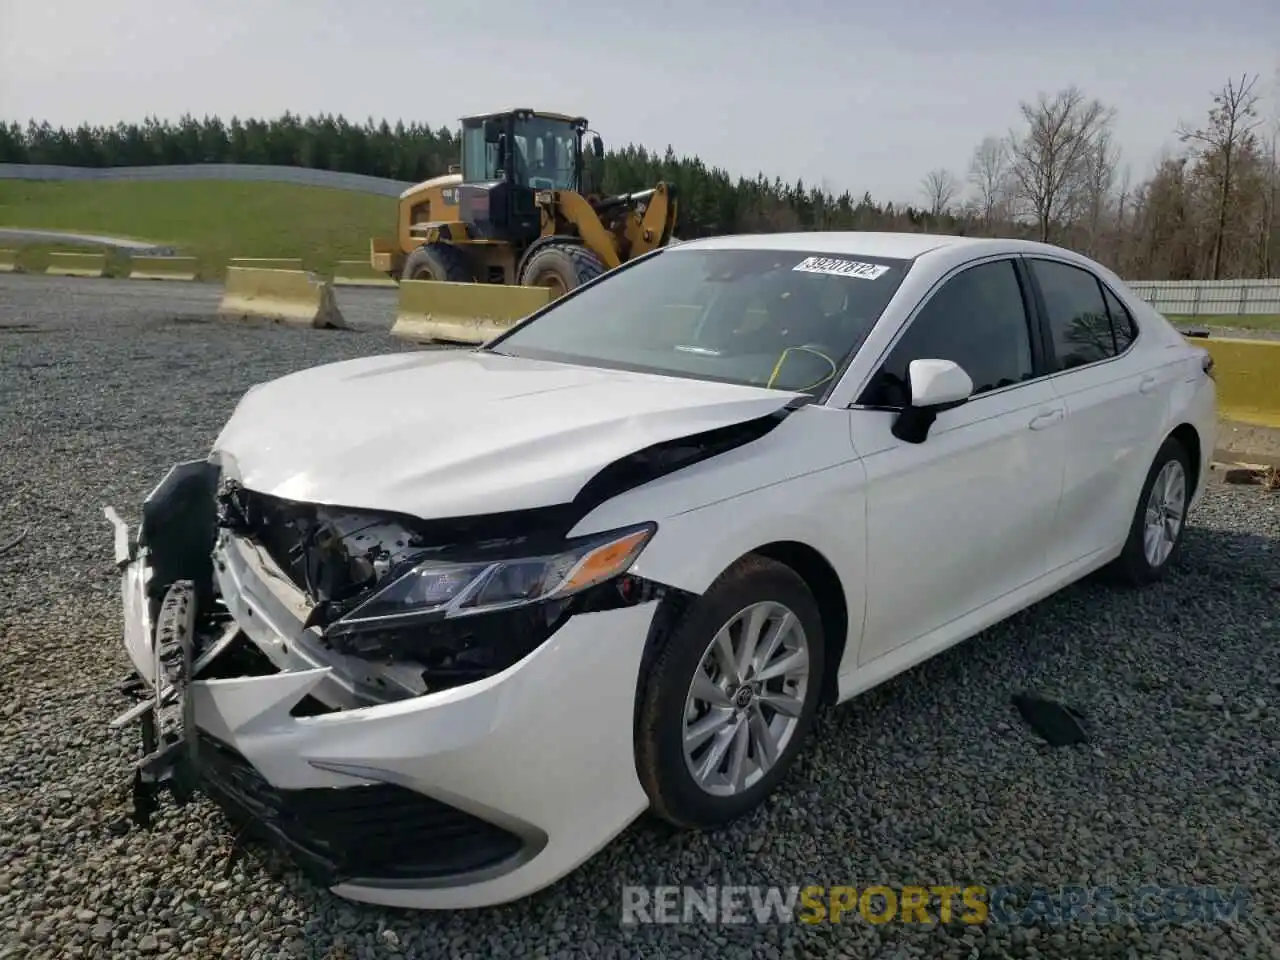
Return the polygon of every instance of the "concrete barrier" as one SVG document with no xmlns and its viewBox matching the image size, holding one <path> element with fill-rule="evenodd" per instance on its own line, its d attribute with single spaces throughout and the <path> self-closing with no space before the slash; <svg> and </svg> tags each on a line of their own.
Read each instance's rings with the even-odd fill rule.
<svg viewBox="0 0 1280 960">
<path fill-rule="evenodd" d="M 1220 415 L 1227 420 L 1258 426 L 1280 428 L 1280 341 L 1212 338 L 1195 339 L 1191 342 L 1208 350 L 1213 358 Z"/>
<path fill-rule="evenodd" d="M 236 318 L 261 318 L 310 328 L 351 329 L 337 305 L 331 283 L 316 278 L 304 271 L 230 267 L 227 271 L 223 295 L 218 308 L 219 316 Z"/>
<path fill-rule="evenodd" d="M 134 256 L 130 259 L 131 269 L 128 279 L 192 281 L 196 279 L 197 258 L 189 257 Z"/>
<path fill-rule="evenodd" d="M 487 342 L 551 301 L 551 292 L 548 288 L 493 284 L 413 280 L 400 281 L 397 314 L 391 332 L 393 336 L 420 342 L 443 342 L 478 344 Z"/>
<path fill-rule="evenodd" d="M 49 263 L 45 272 L 49 276 L 95 277 L 104 277 L 106 265 L 106 252 L 87 253 L 55 252 L 49 255 Z"/>
<path fill-rule="evenodd" d="M 396 287 L 396 281 L 386 274 L 374 269 L 369 262 L 358 260 L 344 260 L 336 262 L 333 281 L 335 286 L 382 287 Z"/>
<path fill-rule="evenodd" d="M 229 265 L 233 267 L 300 271 L 305 269 L 301 258 L 231 258 Z"/>
<path fill-rule="evenodd" d="M 11 273 L 20 272 L 17 262 L 17 255 L 18 251 L 14 249 L 0 249 L 0 273 Z"/>
</svg>

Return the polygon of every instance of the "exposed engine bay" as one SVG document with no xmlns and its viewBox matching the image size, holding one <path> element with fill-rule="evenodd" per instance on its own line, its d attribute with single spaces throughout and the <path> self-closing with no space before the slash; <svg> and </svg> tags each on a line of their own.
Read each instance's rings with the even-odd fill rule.
<svg viewBox="0 0 1280 960">
<path fill-rule="evenodd" d="M 334 681 L 318 688 L 302 710 L 324 712 L 423 695 L 489 677 L 526 656 L 573 614 L 633 605 L 657 597 L 664 589 L 628 575 L 610 576 L 583 589 L 552 595 L 556 578 L 565 579 L 591 545 L 566 550 L 563 511 L 557 509 L 430 523 L 404 517 L 282 500 L 222 479 L 213 497 L 210 478 L 190 471 L 217 471 L 214 465 L 187 464 L 170 491 L 150 503 L 152 514 L 163 513 L 165 523 L 148 544 L 157 574 L 150 587 L 153 606 L 166 602 L 172 584 L 193 581 L 191 601 L 198 607 L 194 627 L 194 679 L 256 675 L 321 666 L 332 667 Z M 429 595 L 409 596 L 403 584 L 428 581 L 443 589 L 434 606 Z M 160 639 L 161 659 L 172 669 L 181 660 L 176 646 Z M 198 549 L 204 534 L 212 537 L 207 565 Z M 398 589 L 397 605 L 386 599 Z M 207 566 L 208 587 L 199 579 Z"/>
</svg>

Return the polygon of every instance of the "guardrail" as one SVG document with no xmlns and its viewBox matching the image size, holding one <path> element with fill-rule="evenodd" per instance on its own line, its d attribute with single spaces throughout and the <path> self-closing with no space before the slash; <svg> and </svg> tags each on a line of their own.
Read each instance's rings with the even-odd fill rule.
<svg viewBox="0 0 1280 960">
<path fill-rule="evenodd" d="M 1213 316 L 1217 317 L 1263 315 L 1280 315 L 1280 279 L 1237 279 L 1212 281 L 1128 281 L 1128 285 L 1133 292 L 1163 314 L 1173 316 Z"/>
<path fill-rule="evenodd" d="M 49 254 L 48 264 L 45 271 L 48 276 L 83 277 L 95 278 L 104 276 L 106 265 L 106 252 L 90 253 L 55 252 Z"/>
</svg>

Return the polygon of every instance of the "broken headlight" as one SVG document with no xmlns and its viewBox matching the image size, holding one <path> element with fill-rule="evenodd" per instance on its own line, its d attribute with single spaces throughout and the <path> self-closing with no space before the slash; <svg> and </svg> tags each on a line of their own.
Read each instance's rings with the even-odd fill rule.
<svg viewBox="0 0 1280 960">
<path fill-rule="evenodd" d="M 435 558 L 419 563 L 331 625 L 326 632 L 329 636 L 390 628 L 407 621 L 457 618 L 526 606 L 538 602 L 565 599 L 627 572 L 657 529 L 652 523 L 572 540 L 558 550 L 540 555 L 453 561 Z"/>
</svg>

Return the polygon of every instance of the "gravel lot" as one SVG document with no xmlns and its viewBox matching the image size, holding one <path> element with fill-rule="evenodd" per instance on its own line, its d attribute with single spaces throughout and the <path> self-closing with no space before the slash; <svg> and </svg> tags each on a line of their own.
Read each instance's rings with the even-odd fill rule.
<svg viewBox="0 0 1280 960">
<path fill-rule="evenodd" d="M 223 876 L 230 837 L 216 810 L 202 800 L 180 810 L 166 805 L 151 834 L 127 826 L 127 774 L 137 737 L 109 731 L 105 723 L 128 704 L 111 687 L 126 674 L 106 503 L 136 523 L 139 502 L 173 461 L 202 455 L 246 386 L 303 366 L 365 353 L 407 349 L 375 328 L 390 325 L 389 293 L 341 293 L 357 333 L 240 326 L 211 319 L 217 288 L 0 276 L 0 546 L 27 529 L 26 539 L 0 560 L 0 957 L 309 957 L 342 960 L 377 956 L 788 957 L 1274 957 L 1280 950 L 1280 645 L 1280 494 L 1217 484 L 1192 521 L 1182 569 L 1165 585 L 1136 595 L 1081 584 L 823 718 L 817 741 L 792 779 L 764 810 L 717 835 L 677 836 L 644 821 L 558 886 L 517 905 L 461 915 L 414 914 L 349 905 L 307 883 L 275 857 L 250 855 Z M 621 884 L 806 884 L 978 883 L 1247 886 L 1255 901 L 1250 919 L 1233 925 L 966 927 L 743 925 L 620 926 Z M 1091 746 L 1050 750 L 1028 732 L 1008 700 L 1026 686 L 1066 698 L 1089 716 L 1096 738 Z"/>
</svg>

